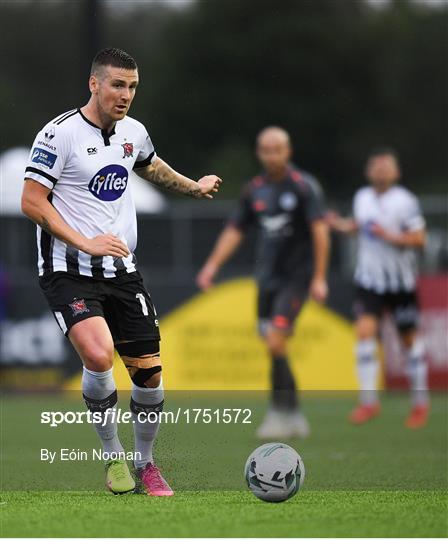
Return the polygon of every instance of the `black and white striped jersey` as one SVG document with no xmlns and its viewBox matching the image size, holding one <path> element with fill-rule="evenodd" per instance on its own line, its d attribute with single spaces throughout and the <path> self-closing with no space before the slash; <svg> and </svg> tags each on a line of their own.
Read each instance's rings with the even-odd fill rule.
<svg viewBox="0 0 448 540">
<path fill-rule="evenodd" d="M 374 235 L 371 230 L 372 224 L 376 223 L 392 233 L 401 233 L 407 231 L 417 231 L 425 228 L 425 221 L 421 212 L 418 200 L 412 193 L 402 186 L 393 186 L 383 193 L 377 193 L 373 187 L 368 186 L 359 190 L 354 197 L 354 217 L 359 227 L 359 238 L 357 264 L 355 272 L 355 282 L 362 287 L 376 292 L 380 294 L 387 292 L 410 291 L 415 289 L 418 269 L 417 264 L 416 250 L 412 248 L 397 247 Z"/>
<path fill-rule="evenodd" d="M 25 177 L 38 182 L 51 189 L 49 200 L 68 225 L 87 238 L 92 238 L 100 234 L 112 233 L 120 238 L 128 247 L 131 253 L 127 258 L 101 257 L 91 256 L 70 246 L 55 238 L 37 226 L 38 266 L 40 276 L 62 271 L 70 274 L 100 278 L 111 278 L 136 271 L 136 260 L 134 252 L 137 242 L 137 228 L 135 208 L 128 180 L 131 170 L 149 165 L 156 157 L 152 142 L 144 126 L 134 119 L 127 117 L 117 123 L 111 132 L 103 130 L 88 120 L 78 108 L 59 116 L 50 122 L 38 133 L 31 151 Z"/>
</svg>

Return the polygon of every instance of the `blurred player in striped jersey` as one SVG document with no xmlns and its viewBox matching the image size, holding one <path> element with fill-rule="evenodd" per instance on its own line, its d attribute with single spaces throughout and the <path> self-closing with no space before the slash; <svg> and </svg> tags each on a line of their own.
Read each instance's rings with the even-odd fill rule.
<svg viewBox="0 0 448 540">
<path fill-rule="evenodd" d="M 238 206 L 217 241 L 215 247 L 198 275 L 197 282 L 202 289 L 209 288 L 220 268 L 230 257 L 240 245 L 245 234 L 252 225 L 258 228 L 258 251 L 256 273 L 258 288 L 258 310 L 259 332 L 265 343 L 272 360 L 271 382 L 272 386 L 272 398 L 271 405 L 256 435 L 261 439 L 305 437 L 309 434 L 309 426 L 297 397 L 296 383 L 289 365 L 287 344 L 293 332 L 294 322 L 309 294 L 318 302 L 325 301 L 328 291 L 326 278 L 329 244 L 322 189 L 314 177 L 290 164 L 292 149 L 288 132 L 278 127 L 267 127 L 259 134 L 257 140 L 257 156 L 263 168 L 262 173 L 255 177 L 244 187 Z"/>
<path fill-rule="evenodd" d="M 357 343 L 356 348 L 357 366 L 360 388 L 360 404 L 351 412 L 350 421 L 355 424 L 365 423 L 380 413 L 377 386 L 379 364 L 376 356 L 380 322 L 385 311 L 390 311 L 399 333 L 402 346 L 406 353 L 408 374 L 412 398 L 412 408 L 405 425 L 416 430 L 426 424 L 429 411 L 429 400 L 427 386 L 427 368 L 424 345 L 418 334 L 418 308 L 416 292 L 417 268 L 416 250 L 425 245 L 425 223 L 416 197 L 404 187 L 397 185 L 401 173 L 398 157 L 394 150 L 384 147 L 371 153 L 367 161 L 366 175 L 370 185 L 362 188 L 354 195 L 353 218 L 343 218 L 334 213 L 328 213 L 328 222 L 334 230 L 345 233 L 357 233 L 359 240 L 357 262 L 355 274 L 356 294 L 354 309 L 356 320 Z"/>
</svg>

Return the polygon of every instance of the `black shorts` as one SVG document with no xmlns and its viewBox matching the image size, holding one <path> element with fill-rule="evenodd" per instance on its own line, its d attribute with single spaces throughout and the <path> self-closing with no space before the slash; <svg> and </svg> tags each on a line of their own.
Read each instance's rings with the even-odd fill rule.
<svg viewBox="0 0 448 540">
<path fill-rule="evenodd" d="M 356 317 L 367 314 L 375 316 L 380 319 L 385 312 L 390 312 L 399 331 L 404 332 L 417 328 L 419 320 L 419 312 L 417 296 L 415 291 L 403 291 L 395 293 L 390 292 L 381 294 L 375 292 L 361 287 L 357 287 L 353 310 Z"/>
<path fill-rule="evenodd" d="M 258 293 L 258 328 L 260 335 L 265 336 L 268 326 L 274 327 L 288 335 L 292 334 L 295 320 L 299 314 L 308 295 L 309 285 L 309 281 L 302 280 L 302 283 L 287 283 L 275 289 L 269 289 L 259 288 Z"/>
<path fill-rule="evenodd" d="M 74 276 L 64 272 L 55 272 L 54 274 L 39 279 L 39 284 L 62 331 L 67 336 L 70 330 L 76 323 L 94 316 L 101 316 L 106 320 L 115 343 L 121 341 L 160 340 L 160 336 L 156 312 L 151 298 L 144 285 L 141 275 L 137 272 L 120 277 L 100 280 L 84 276 Z"/>
</svg>

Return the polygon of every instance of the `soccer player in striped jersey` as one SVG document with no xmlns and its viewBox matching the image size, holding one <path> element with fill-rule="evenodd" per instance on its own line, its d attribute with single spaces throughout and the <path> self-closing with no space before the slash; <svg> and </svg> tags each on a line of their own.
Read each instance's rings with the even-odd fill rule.
<svg viewBox="0 0 448 540">
<path fill-rule="evenodd" d="M 380 413 L 377 386 L 379 364 L 376 355 L 380 320 L 386 310 L 391 312 L 400 336 L 401 343 L 406 352 L 408 373 L 412 397 L 412 409 L 406 421 L 406 427 L 417 429 L 426 424 L 429 408 L 429 400 L 427 386 L 427 364 L 425 358 L 424 344 L 418 334 L 418 308 L 416 292 L 417 268 L 416 250 L 425 245 L 425 223 L 417 199 L 409 190 L 396 184 L 401 176 L 398 156 L 392 149 L 383 148 L 372 152 L 367 161 L 366 175 L 370 185 L 362 188 L 355 194 L 353 206 L 353 218 L 343 218 L 334 213 L 328 214 L 328 222 L 333 229 L 345 233 L 357 233 L 359 240 L 357 262 L 355 274 L 356 294 L 354 309 L 356 320 L 357 343 L 356 347 L 357 367 L 360 389 L 360 404 L 351 412 L 350 419 L 355 425 L 365 423 Z"/>
<path fill-rule="evenodd" d="M 209 288 L 220 268 L 236 250 L 250 227 L 255 226 L 258 232 L 258 242 L 256 274 L 258 285 L 258 312 L 259 332 L 265 343 L 271 359 L 271 374 L 272 396 L 270 407 L 256 434 L 261 439 L 308 437 L 310 429 L 298 398 L 296 382 L 289 364 L 287 345 L 293 333 L 295 321 L 309 295 L 319 302 L 325 301 L 328 291 L 326 278 L 329 248 L 328 227 L 324 218 L 325 214 L 323 193 L 316 179 L 307 172 L 300 170 L 290 163 L 292 148 L 289 135 L 284 129 L 274 126 L 263 129 L 257 139 L 257 156 L 264 170 L 244 187 L 238 206 L 217 241 L 215 247 L 197 277 L 197 284 L 204 289 Z"/>
<path fill-rule="evenodd" d="M 141 123 L 127 115 L 140 81 L 136 61 L 122 50 L 110 48 L 100 51 L 93 60 L 89 82 L 91 97 L 86 105 L 63 114 L 48 123 L 38 134 L 34 142 L 26 170 L 22 204 L 23 213 L 37 224 L 39 282 L 57 322 L 81 358 L 83 365 L 82 390 L 88 410 L 103 412 L 117 404 L 117 393 L 112 371 L 114 348 L 119 352 L 132 380 L 131 409 L 134 421 L 136 485 L 124 459 L 119 458 L 106 462 L 106 484 L 113 493 L 122 493 L 134 490 L 152 495 L 168 496 L 174 494 L 154 462 L 152 450 L 159 423 L 143 422 L 141 413 L 147 415 L 161 410 L 164 402 L 157 316 L 150 296 L 136 267 L 135 251 L 137 240 L 136 212 L 128 183 L 131 170 L 155 185 L 196 198 L 211 199 L 222 181 L 215 175 L 205 176 L 196 182 L 178 173 L 156 155 L 150 136 Z M 94 425 L 106 452 L 119 456 L 125 455 L 119 437 L 114 415 L 105 415 L 107 422 Z"/>
</svg>

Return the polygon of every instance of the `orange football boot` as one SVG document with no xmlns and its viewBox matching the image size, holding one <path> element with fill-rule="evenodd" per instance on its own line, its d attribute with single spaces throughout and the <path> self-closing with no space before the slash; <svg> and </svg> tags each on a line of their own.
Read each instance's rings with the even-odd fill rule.
<svg viewBox="0 0 448 540">
<path fill-rule="evenodd" d="M 419 404 L 421 405 L 416 405 L 411 409 L 410 413 L 405 422 L 405 426 L 410 429 L 419 429 L 425 426 L 427 422 L 430 408 L 428 404 Z"/>
<path fill-rule="evenodd" d="M 353 424 L 360 425 L 366 423 L 380 414 L 381 408 L 379 402 L 371 404 L 360 404 L 353 410 L 349 416 L 349 421 Z"/>
</svg>

